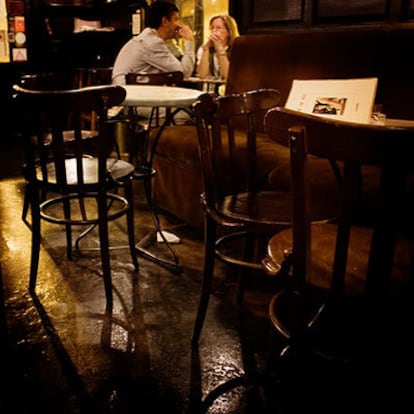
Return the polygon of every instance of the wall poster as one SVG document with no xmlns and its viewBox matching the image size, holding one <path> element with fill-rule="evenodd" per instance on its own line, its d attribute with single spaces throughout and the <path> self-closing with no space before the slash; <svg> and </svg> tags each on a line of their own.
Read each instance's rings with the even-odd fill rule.
<svg viewBox="0 0 414 414">
<path fill-rule="evenodd" d="M 24 62 L 28 60 L 27 52 L 26 39 L 25 5 L 23 0 L 6 0 L 7 13 L 7 37 L 9 61 L 10 61 L 10 51 L 11 53 L 11 60 L 14 62 Z"/>
<path fill-rule="evenodd" d="M 6 0 L 0 0 L 0 63 L 8 63 L 10 60 L 9 48 L 8 35 L 8 26 L 7 13 Z"/>
</svg>

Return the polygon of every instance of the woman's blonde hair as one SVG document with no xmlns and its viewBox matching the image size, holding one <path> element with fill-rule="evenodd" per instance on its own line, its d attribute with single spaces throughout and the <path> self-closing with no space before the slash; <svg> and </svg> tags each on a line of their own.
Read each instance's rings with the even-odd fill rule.
<svg viewBox="0 0 414 414">
<path fill-rule="evenodd" d="M 237 23 L 234 18 L 228 15 L 222 14 L 216 14 L 211 17 L 209 23 L 209 27 L 211 27 L 213 23 L 213 21 L 219 18 L 222 20 L 225 26 L 229 33 L 228 45 L 228 50 L 231 49 L 233 43 L 235 39 L 235 38 L 239 36 L 238 26 Z"/>
</svg>

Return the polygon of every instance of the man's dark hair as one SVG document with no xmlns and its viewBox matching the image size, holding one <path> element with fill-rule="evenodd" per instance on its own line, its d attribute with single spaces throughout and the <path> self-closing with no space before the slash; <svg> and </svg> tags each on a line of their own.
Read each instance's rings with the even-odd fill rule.
<svg viewBox="0 0 414 414">
<path fill-rule="evenodd" d="M 173 2 L 164 0 L 155 0 L 151 5 L 148 10 L 147 23 L 149 27 L 157 29 L 161 26 L 162 18 L 165 17 L 169 20 L 171 18 L 172 14 L 179 11 L 178 7 Z"/>
</svg>

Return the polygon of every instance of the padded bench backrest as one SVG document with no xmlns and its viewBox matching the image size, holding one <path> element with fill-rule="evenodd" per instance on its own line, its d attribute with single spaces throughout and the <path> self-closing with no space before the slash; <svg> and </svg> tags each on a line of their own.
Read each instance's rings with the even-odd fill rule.
<svg viewBox="0 0 414 414">
<path fill-rule="evenodd" d="M 379 53 L 379 58 L 381 62 L 377 95 L 377 102 L 383 104 L 383 110 L 388 118 L 414 119 L 414 106 L 413 102 L 414 90 L 414 63 L 412 57 L 412 51 L 414 43 L 414 29 L 400 29 L 389 31 L 385 40 L 382 44 Z"/>
<path fill-rule="evenodd" d="M 378 76 L 378 53 L 384 42 L 385 31 L 376 30 L 328 31 L 322 31 L 281 33 L 262 35 L 242 35 L 235 40 L 231 54 L 229 74 L 226 86 L 226 93 L 238 93 L 259 88 L 277 88 L 281 94 L 281 105 L 285 103 L 294 79 L 309 79 L 367 77 Z"/>
</svg>

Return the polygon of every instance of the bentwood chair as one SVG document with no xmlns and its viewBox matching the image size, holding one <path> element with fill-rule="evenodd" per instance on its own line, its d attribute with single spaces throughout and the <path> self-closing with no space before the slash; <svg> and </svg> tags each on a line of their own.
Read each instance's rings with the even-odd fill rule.
<svg viewBox="0 0 414 414">
<path fill-rule="evenodd" d="M 411 329 L 413 321 L 413 271 L 414 245 L 412 235 L 406 235 L 404 229 L 412 217 L 404 215 L 409 195 L 409 178 L 414 165 L 412 157 L 414 149 L 413 133 L 414 127 L 369 125 L 333 120 L 277 107 L 266 113 L 265 126 L 271 137 L 290 148 L 292 184 L 292 227 L 274 235 L 269 242 L 267 255 L 263 261 L 264 268 L 272 277 L 284 279 L 284 286 L 273 296 L 269 308 L 269 315 L 278 340 L 277 362 L 300 362 L 304 368 L 309 361 L 337 363 L 339 367 L 354 367 L 357 362 L 372 363 L 371 368 L 380 367 L 385 374 L 387 362 L 403 358 L 412 353 Z M 343 183 L 339 195 L 337 220 L 333 223 L 312 223 L 309 212 L 312 201 L 309 195 L 309 159 L 314 156 L 335 160 L 343 166 Z M 361 205 L 359 189 L 361 184 L 361 168 L 377 168 L 379 177 L 375 202 L 366 207 L 369 214 L 363 222 L 357 208 Z M 302 380 L 297 374 L 292 381 L 297 384 Z M 316 367 L 312 378 L 317 378 Z"/>
<path fill-rule="evenodd" d="M 257 175 L 257 166 L 261 163 L 257 153 L 256 130 L 256 118 L 278 104 L 280 98 L 279 91 L 272 89 L 261 89 L 239 94 L 218 97 L 207 93 L 200 96 L 199 100 L 193 107 L 199 142 L 199 150 L 204 188 L 201 197 L 205 220 L 204 234 L 205 252 L 203 278 L 198 309 L 193 332 L 192 345 L 197 346 L 207 310 L 212 286 L 216 258 L 239 271 L 239 287 L 237 300 L 240 305 L 243 301 L 244 273 L 263 274 L 261 262 L 268 240 L 275 232 L 285 228 L 291 224 L 291 204 L 289 191 L 271 191 L 261 186 L 261 181 Z"/>
<path fill-rule="evenodd" d="M 26 89 L 37 90 L 61 90 L 76 89 L 89 86 L 106 85 L 111 83 L 112 68 L 75 68 L 71 69 L 54 72 L 44 72 L 32 74 L 26 74 L 21 76 L 18 81 L 19 85 Z M 82 134 L 85 146 L 90 146 L 91 138 L 97 135 L 96 129 L 97 115 L 94 111 L 90 112 L 86 112 L 82 114 Z M 122 106 L 114 106 L 108 110 L 108 121 L 112 124 L 110 134 L 111 139 L 118 158 L 121 158 L 119 146 L 115 136 L 114 124 L 121 119 L 121 112 Z M 64 140 L 67 144 L 67 150 L 70 150 L 71 142 L 73 142 L 73 131 L 68 130 L 64 134 Z M 22 213 L 22 220 L 28 225 L 30 225 L 27 220 L 28 206 L 29 208 L 27 197 L 25 197 Z"/>
<path fill-rule="evenodd" d="M 25 176 L 27 184 L 26 191 L 31 213 L 32 246 L 31 251 L 30 282 L 29 287 L 31 292 L 35 291 L 39 259 L 41 236 L 41 221 L 63 225 L 66 233 L 67 253 L 68 259 L 72 259 L 72 228 L 88 228 L 92 225 L 99 226 L 99 247 L 108 309 L 112 308 L 112 294 L 108 223 L 125 215 L 127 222 L 127 229 L 130 251 L 134 267 L 139 268 L 135 252 L 132 179 L 135 169 L 133 165 L 117 158 L 109 158 L 112 143 L 108 129 L 107 114 L 109 108 L 122 103 L 125 98 L 125 89 L 114 85 L 65 90 L 38 90 L 26 89 L 19 85 L 14 85 L 15 94 L 14 100 L 22 115 L 22 133 L 25 144 Z M 87 138 L 82 132 L 82 114 L 92 112 L 98 115 L 95 134 Z M 93 152 L 86 152 L 85 140 L 90 140 Z M 65 137 L 69 132 L 71 137 L 69 150 Z"/>
</svg>

